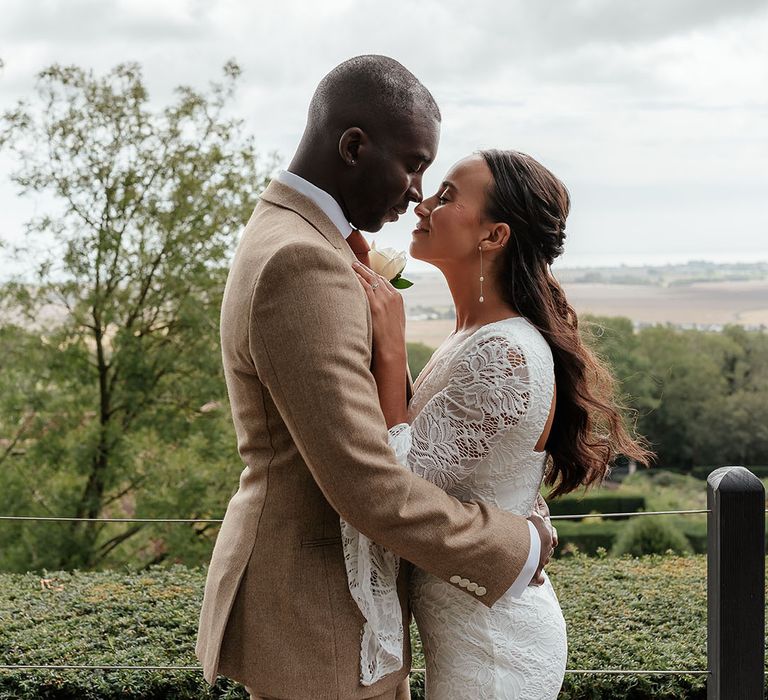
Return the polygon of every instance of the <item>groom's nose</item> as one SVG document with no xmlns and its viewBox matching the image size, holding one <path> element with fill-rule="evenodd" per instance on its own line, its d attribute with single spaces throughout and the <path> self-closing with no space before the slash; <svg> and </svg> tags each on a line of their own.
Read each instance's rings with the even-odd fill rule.
<svg viewBox="0 0 768 700">
<path fill-rule="evenodd" d="M 410 186 L 408 190 L 408 196 L 409 200 L 418 203 L 422 201 L 423 197 L 421 177 L 414 177 L 411 181 Z"/>
</svg>

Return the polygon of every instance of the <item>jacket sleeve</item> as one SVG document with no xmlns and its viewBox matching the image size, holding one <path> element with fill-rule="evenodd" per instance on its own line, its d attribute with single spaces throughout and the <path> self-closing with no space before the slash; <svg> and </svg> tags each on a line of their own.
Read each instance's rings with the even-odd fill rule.
<svg viewBox="0 0 768 700">
<path fill-rule="evenodd" d="M 331 506 L 355 529 L 409 561 L 490 606 L 513 584 L 526 561 L 531 541 L 526 519 L 481 503 L 463 503 L 447 495 L 441 489 L 402 468 L 388 444 L 388 434 L 370 367 L 370 313 L 367 300 L 350 263 L 323 243 L 288 243 L 270 258 L 254 286 L 250 311 L 249 344 L 256 371 L 269 391 L 311 473 Z M 463 578 L 478 583 L 473 593 L 457 584 Z"/>
</svg>

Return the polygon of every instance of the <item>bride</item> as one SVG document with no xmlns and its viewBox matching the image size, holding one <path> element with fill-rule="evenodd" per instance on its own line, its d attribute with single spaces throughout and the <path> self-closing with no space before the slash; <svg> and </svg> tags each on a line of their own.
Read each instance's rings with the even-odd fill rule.
<svg viewBox="0 0 768 700">
<path fill-rule="evenodd" d="M 646 463 L 651 454 L 627 433 L 614 398 L 611 372 L 581 343 L 575 314 L 549 268 L 563 248 L 565 222 L 571 201 L 564 185 L 536 160 L 520 152 L 490 150 L 462 159 L 447 174 L 437 193 L 417 205 L 418 225 L 411 237 L 410 256 L 434 264 L 446 277 L 456 309 L 456 329 L 436 351 L 415 384 L 411 403 L 407 405 L 402 378 L 406 371 L 405 320 L 402 298 L 388 281 L 361 265 L 354 266 L 371 305 L 374 339 L 373 369 L 392 447 L 402 464 L 461 500 L 482 500 L 523 516 L 531 513 L 542 482 L 552 486 L 552 497 L 601 482 L 618 453 Z M 455 581 L 464 591 L 415 567 L 410 582 L 410 599 L 426 658 L 426 692 L 429 700 L 487 699 L 544 700 L 557 698 L 564 676 L 567 652 L 566 627 L 553 586 L 544 572 L 517 597 L 510 590 L 490 609 L 475 599 L 484 592 L 468 578 Z M 402 624 L 395 584 L 399 559 L 342 521 L 342 535 L 350 590 L 365 619 L 361 648 L 361 682 L 367 685 L 402 666 Z"/>
</svg>

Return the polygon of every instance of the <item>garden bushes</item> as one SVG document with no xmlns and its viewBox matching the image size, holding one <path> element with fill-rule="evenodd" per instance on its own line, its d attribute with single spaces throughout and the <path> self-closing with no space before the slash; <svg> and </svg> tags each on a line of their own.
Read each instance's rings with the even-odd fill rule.
<svg viewBox="0 0 768 700">
<path fill-rule="evenodd" d="M 193 651 L 206 570 L 177 567 L 166 569 L 155 568 L 139 575 L 118 572 L 29 574 L 0 574 L 0 664 L 173 665 L 198 666 Z M 569 630 L 569 669 L 706 669 L 706 559 L 701 556 L 654 556 L 641 559 L 575 556 L 552 562 L 547 569 L 561 603 Z M 0 670 L 0 700 L 94 700 L 246 698 L 243 688 L 222 677 L 213 689 L 204 682 L 201 671 L 74 671 Z M 705 678 L 696 676 L 624 676 L 568 674 L 560 697 L 564 700 L 616 698 L 706 698 Z M 422 698 L 423 677 L 412 674 L 413 700 Z M 424 667 L 417 640 L 413 667 Z"/>
<path fill-rule="evenodd" d="M 683 554 L 691 551 L 691 546 L 683 533 L 672 524 L 663 518 L 650 516 L 641 516 L 635 518 L 624 527 L 613 548 L 613 554 L 618 556 L 626 554 L 636 557 L 649 554 L 663 554 L 668 551 Z"/>
<path fill-rule="evenodd" d="M 609 494 L 597 494 L 584 497 L 565 497 L 553 500 L 548 503 L 551 515 L 571 515 L 595 513 L 631 513 L 646 510 L 646 500 L 644 496 Z"/>
</svg>

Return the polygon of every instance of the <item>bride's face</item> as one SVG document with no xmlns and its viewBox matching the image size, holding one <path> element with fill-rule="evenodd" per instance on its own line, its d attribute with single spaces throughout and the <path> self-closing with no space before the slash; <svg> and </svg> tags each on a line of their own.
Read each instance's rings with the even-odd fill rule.
<svg viewBox="0 0 768 700">
<path fill-rule="evenodd" d="M 437 192 L 420 203 L 415 210 L 419 220 L 416 228 L 412 233 L 410 255 L 414 258 L 426 261 L 440 267 L 459 265 L 477 259 L 479 241 L 486 237 L 490 226 L 485 213 L 487 191 L 492 186 L 492 175 L 483 157 L 479 155 L 472 155 L 456 163 L 447 173 Z"/>
</svg>

